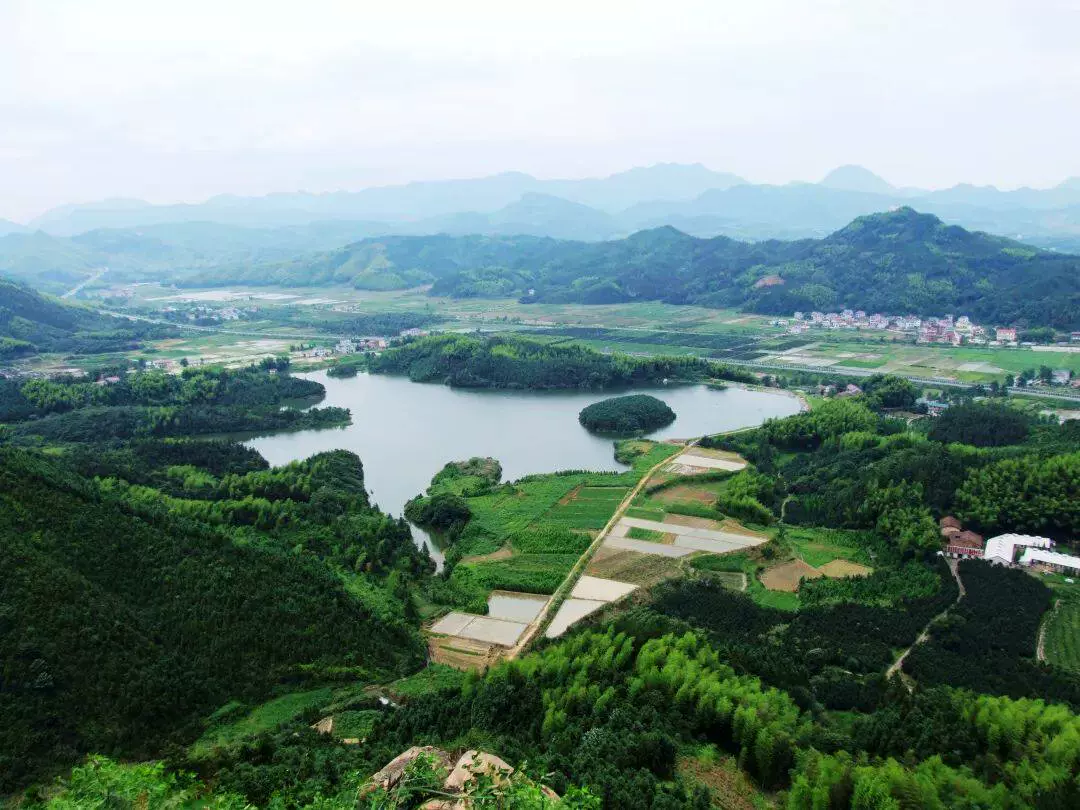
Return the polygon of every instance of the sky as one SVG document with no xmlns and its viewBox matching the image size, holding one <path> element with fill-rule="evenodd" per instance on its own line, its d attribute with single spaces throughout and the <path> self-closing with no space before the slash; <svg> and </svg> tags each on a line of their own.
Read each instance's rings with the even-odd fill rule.
<svg viewBox="0 0 1080 810">
<path fill-rule="evenodd" d="M 131 196 L 155 202 L 198 201 L 219 193 L 255 195 L 276 191 L 357 189 L 372 185 L 522 171 L 541 177 L 596 177 L 656 162 L 697 162 L 759 182 L 815 181 L 837 165 L 857 162 L 897 185 L 936 188 L 962 183 L 1047 187 L 1080 173 L 1080 0 L 849 0 L 724 0 L 485 2 L 205 0 L 0 0 L 0 216 L 22 222 L 58 204 Z"/>
</svg>

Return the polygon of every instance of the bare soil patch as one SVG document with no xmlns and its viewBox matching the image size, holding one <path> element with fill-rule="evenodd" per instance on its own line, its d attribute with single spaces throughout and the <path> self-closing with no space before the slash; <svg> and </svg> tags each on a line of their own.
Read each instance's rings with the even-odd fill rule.
<svg viewBox="0 0 1080 810">
<path fill-rule="evenodd" d="M 819 567 L 818 570 L 825 576 L 834 578 L 855 577 L 866 576 L 872 573 L 872 569 L 866 566 L 846 560 L 836 559 Z"/>
<path fill-rule="evenodd" d="M 763 539 L 769 537 L 764 533 L 755 531 L 744 526 L 737 521 L 731 518 L 725 518 L 721 523 L 721 529 L 726 532 L 758 539 Z"/>
<path fill-rule="evenodd" d="M 492 657 L 498 654 L 499 649 L 495 645 L 463 638 L 449 637 L 429 637 L 428 641 L 429 653 L 430 658 L 433 662 L 445 664 L 461 670 L 479 669 L 485 666 Z"/>
<path fill-rule="evenodd" d="M 573 501 L 577 500 L 580 495 L 581 491 L 583 485 L 578 485 L 565 495 L 558 502 L 558 504 L 563 506 L 567 505 Z"/>
<path fill-rule="evenodd" d="M 512 557 L 514 552 L 509 545 L 505 545 L 496 551 L 487 554 L 467 556 L 461 559 L 461 563 L 471 563 L 503 560 Z"/>
<path fill-rule="evenodd" d="M 686 502 L 700 503 L 710 506 L 715 503 L 717 496 L 714 492 L 689 485 L 684 484 L 674 486 L 656 493 L 652 496 L 657 500 L 665 503 Z"/>
<path fill-rule="evenodd" d="M 760 581 L 769 590 L 789 592 L 797 592 L 800 581 L 804 577 L 810 579 L 820 578 L 823 574 L 817 569 L 801 560 L 794 560 L 768 569 L 760 575 Z"/>
<path fill-rule="evenodd" d="M 723 460 L 727 460 L 741 462 L 745 464 L 746 460 L 740 455 L 734 452 L 697 446 L 686 449 L 684 455 Z"/>
</svg>

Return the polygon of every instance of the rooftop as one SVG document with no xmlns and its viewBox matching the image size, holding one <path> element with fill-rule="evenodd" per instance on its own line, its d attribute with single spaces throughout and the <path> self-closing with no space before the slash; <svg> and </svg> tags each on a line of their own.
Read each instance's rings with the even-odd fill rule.
<svg viewBox="0 0 1080 810">
<path fill-rule="evenodd" d="M 1017 547 L 1048 549 L 1052 547 L 1053 541 L 1048 538 L 1009 533 L 994 537 L 987 541 L 986 547 L 983 555 L 983 559 L 1000 558 L 1011 562 L 1015 561 L 1015 551 Z"/>
<path fill-rule="evenodd" d="M 1045 563 L 1073 569 L 1080 570 L 1080 557 L 1065 554 L 1047 550 L 1035 548 L 1026 548 L 1020 560 L 1020 564 L 1027 565 L 1037 562 Z"/>
</svg>

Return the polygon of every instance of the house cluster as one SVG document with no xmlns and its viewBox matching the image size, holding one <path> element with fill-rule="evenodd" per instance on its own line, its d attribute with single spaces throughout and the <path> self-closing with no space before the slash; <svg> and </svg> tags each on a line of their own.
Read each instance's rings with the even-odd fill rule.
<svg viewBox="0 0 1080 810">
<path fill-rule="evenodd" d="M 864 392 L 859 386 L 852 384 L 842 385 L 822 384 L 817 387 L 817 394 L 824 397 L 836 397 L 841 398 L 857 396 Z"/>
<path fill-rule="evenodd" d="M 340 340 L 334 347 L 333 351 L 338 354 L 350 354 L 368 351 L 380 351 L 384 349 L 389 345 L 387 339 L 380 337 L 355 337 Z"/>
<path fill-rule="evenodd" d="M 307 350 L 302 352 L 301 357 L 327 358 L 336 355 L 346 355 L 371 351 L 380 351 L 387 348 L 389 344 L 388 339 L 381 337 L 353 337 L 340 339 L 334 346 L 314 346 L 310 348 L 310 355 Z"/>
<path fill-rule="evenodd" d="M 219 308 L 199 305 L 194 307 L 180 308 L 173 306 L 163 307 L 161 311 L 172 321 L 185 319 L 192 322 L 203 322 L 212 321 L 216 322 L 237 321 L 250 318 L 257 315 L 259 311 L 258 307 L 252 307 L 244 308 L 231 306 Z"/>
<path fill-rule="evenodd" d="M 998 327 L 993 330 L 975 323 L 966 314 L 955 317 L 951 314 L 940 317 L 924 317 L 916 315 L 896 315 L 877 313 L 868 314 L 862 310 L 845 309 L 839 312 L 794 312 L 791 321 L 781 319 L 773 321 L 773 325 L 786 327 L 789 334 L 802 334 L 813 328 L 840 330 L 845 329 L 891 331 L 915 335 L 920 343 L 944 343 L 954 345 L 968 344 L 983 345 L 1015 345 L 1017 341 L 1017 330 L 1010 327 Z"/>
<path fill-rule="evenodd" d="M 1050 538 L 1010 533 L 999 535 L 985 541 L 981 535 L 969 530 L 964 530 L 959 520 L 951 516 L 941 518 L 940 529 L 944 546 L 942 554 L 955 558 L 980 558 L 1000 565 L 1025 567 L 1038 571 L 1063 573 L 1073 575 L 1080 574 L 1080 557 L 1053 551 L 1054 543 Z"/>
</svg>

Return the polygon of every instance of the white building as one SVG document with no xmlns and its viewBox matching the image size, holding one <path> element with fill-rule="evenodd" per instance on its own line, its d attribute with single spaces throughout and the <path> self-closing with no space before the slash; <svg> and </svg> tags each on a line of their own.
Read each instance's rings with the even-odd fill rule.
<svg viewBox="0 0 1080 810">
<path fill-rule="evenodd" d="M 1047 550 L 1052 549 L 1053 541 L 1048 538 L 1009 533 L 994 537 L 988 540 L 982 558 L 996 564 L 1007 565 L 1015 564 L 1017 547 Z"/>
<path fill-rule="evenodd" d="M 1026 548 L 1020 559 L 1020 564 L 1024 566 L 1030 566 L 1034 564 L 1040 564 L 1062 572 L 1075 574 L 1080 573 L 1080 557 L 1073 556 L 1039 548 Z"/>
</svg>

